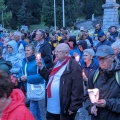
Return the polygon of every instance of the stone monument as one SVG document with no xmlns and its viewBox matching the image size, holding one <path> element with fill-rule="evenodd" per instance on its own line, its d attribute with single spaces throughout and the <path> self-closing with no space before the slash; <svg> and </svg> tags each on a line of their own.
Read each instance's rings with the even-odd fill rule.
<svg viewBox="0 0 120 120">
<path fill-rule="evenodd" d="M 111 26 L 115 26 L 118 27 L 119 25 L 119 17 L 118 12 L 119 4 L 116 3 L 116 0 L 106 0 L 106 3 L 102 5 L 103 9 L 104 9 L 103 24 L 103 29 L 107 29 Z"/>
</svg>

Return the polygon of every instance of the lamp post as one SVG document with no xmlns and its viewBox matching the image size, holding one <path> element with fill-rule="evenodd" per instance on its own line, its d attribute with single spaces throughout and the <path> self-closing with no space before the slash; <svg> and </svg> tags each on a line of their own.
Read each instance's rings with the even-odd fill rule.
<svg viewBox="0 0 120 120">
<path fill-rule="evenodd" d="M 56 0 L 54 0 L 54 26 L 56 32 Z"/>
<path fill-rule="evenodd" d="M 65 27 L 65 9 L 64 0 L 62 0 L 62 4 L 63 14 L 63 27 Z"/>
<path fill-rule="evenodd" d="M 4 10 L 2 8 L 2 23 L 3 33 L 4 35 Z"/>
</svg>

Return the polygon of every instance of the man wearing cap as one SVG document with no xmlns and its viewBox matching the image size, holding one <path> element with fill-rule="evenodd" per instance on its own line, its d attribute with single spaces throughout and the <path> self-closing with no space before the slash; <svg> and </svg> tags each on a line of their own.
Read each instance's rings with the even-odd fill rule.
<svg viewBox="0 0 120 120">
<path fill-rule="evenodd" d="M 105 45 L 101 45 L 103 46 L 98 47 L 96 54 L 97 57 L 98 55 L 99 65 L 100 63 L 100 68 L 96 71 L 92 73 L 91 74 L 88 79 L 88 89 L 92 89 L 97 88 L 99 89 L 99 99 L 97 102 L 93 103 L 90 102 L 89 97 L 87 99 L 85 103 L 86 107 L 86 108 L 91 116 L 91 120 L 120 120 L 120 84 L 119 80 L 120 70 L 120 62 L 114 60 L 114 53 L 113 49 L 109 46 Z"/>
<path fill-rule="evenodd" d="M 103 32 L 102 28 L 101 30 L 101 25 L 100 24 L 96 24 L 95 28 L 94 35 L 97 35 Z"/>
<path fill-rule="evenodd" d="M 97 48 L 102 45 L 109 45 L 110 46 L 111 45 L 110 41 L 106 40 L 106 36 L 105 36 L 104 32 L 102 32 L 98 34 L 98 37 L 100 41 L 97 45 Z"/>
</svg>

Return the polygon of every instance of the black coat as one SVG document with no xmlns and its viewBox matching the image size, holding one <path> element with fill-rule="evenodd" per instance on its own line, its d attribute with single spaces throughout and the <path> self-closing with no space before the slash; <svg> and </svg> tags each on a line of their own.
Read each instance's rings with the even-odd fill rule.
<svg viewBox="0 0 120 120">
<path fill-rule="evenodd" d="M 99 75 L 96 80 L 94 84 L 93 81 L 94 72 L 89 76 L 88 83 L 88 87 L 89 89 L 98 88 L 99 90 L 99 99 L 105 99 L 106 101 L 106 106 L 103 108 L 97 107 L 98 109 L 96 118 L 94 115 L 92 115 L 91 120 L 120 120 L 120 85 L 118 85 L 118 84 L 115 77 L 115 70 L 111 70 L 110 72 L 103 72 L 101 69 Z M 87 109 L 90 114 L 91 112 L 91 107 L 94 105 L 90 102 L 89 97 L 88 97 L 85 103 L 86 109 Z"/>
<path fill-rule="evenodd" d="M 40 51 L 41 55 L 42 59 L 43 58 L 46 65 L 46 68 L 51 68 L 53 66 L 52 57 L 52 51 L 50 46 L 48 42 L 46 41 L 44 41 L 44 43 L 40 45 L 39 53 Z"/>
<path fill-rule="evenodd" d="M 82 107 L 83 97 L 84 90 L 83 89 L 83 84 L 82 71 L 80 65 L 72 58 L 70 58 L 69 63 L 67 66 L 60 79 L 60 107 L 61 107 L 60 120 L 73 120 L 72 116 L 70 115 L 63 115 L 64 110 L 65 110 L 69 111 L 67 110 L 69 109 L 74 112 L 76 113 L 78 109 Z M 50 79 L 49 78 L 50 71 L 44 68 L 41 71 L 39 70 L 40 75 L 46 80 Z M 75 116 L 75 114 L 72 115 Z"/>
<path fill-rule="evenodd" d="M 111 42 L 107 40 L 103 40 L 105 41 L 101 41 L 97 44 L 96 48 L 100 47 L 98 46 L 106 45 L 111 46 Z"/>
</svg>

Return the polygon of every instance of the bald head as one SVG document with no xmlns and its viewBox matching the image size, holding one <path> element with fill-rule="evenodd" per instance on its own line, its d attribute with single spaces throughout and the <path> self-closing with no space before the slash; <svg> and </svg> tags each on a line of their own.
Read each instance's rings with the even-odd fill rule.
<svg viewBox="0 0 120 120">
<path fill-rule="evenodd" d="M 62 43 L 58 44 L 56 48 L 63 51 L 69 52 L 70 51 L 70 47 L 65 43 Z"/>
<path fill-rule="evenodd" d="M 55 54 L 56 60 L 61 61 L 65 60 L 68 55 L 69 55 L 70 47 L 65 43 L 60 43 L 62 44 L 58 44 L 55 50 Z"/>
</svg>

